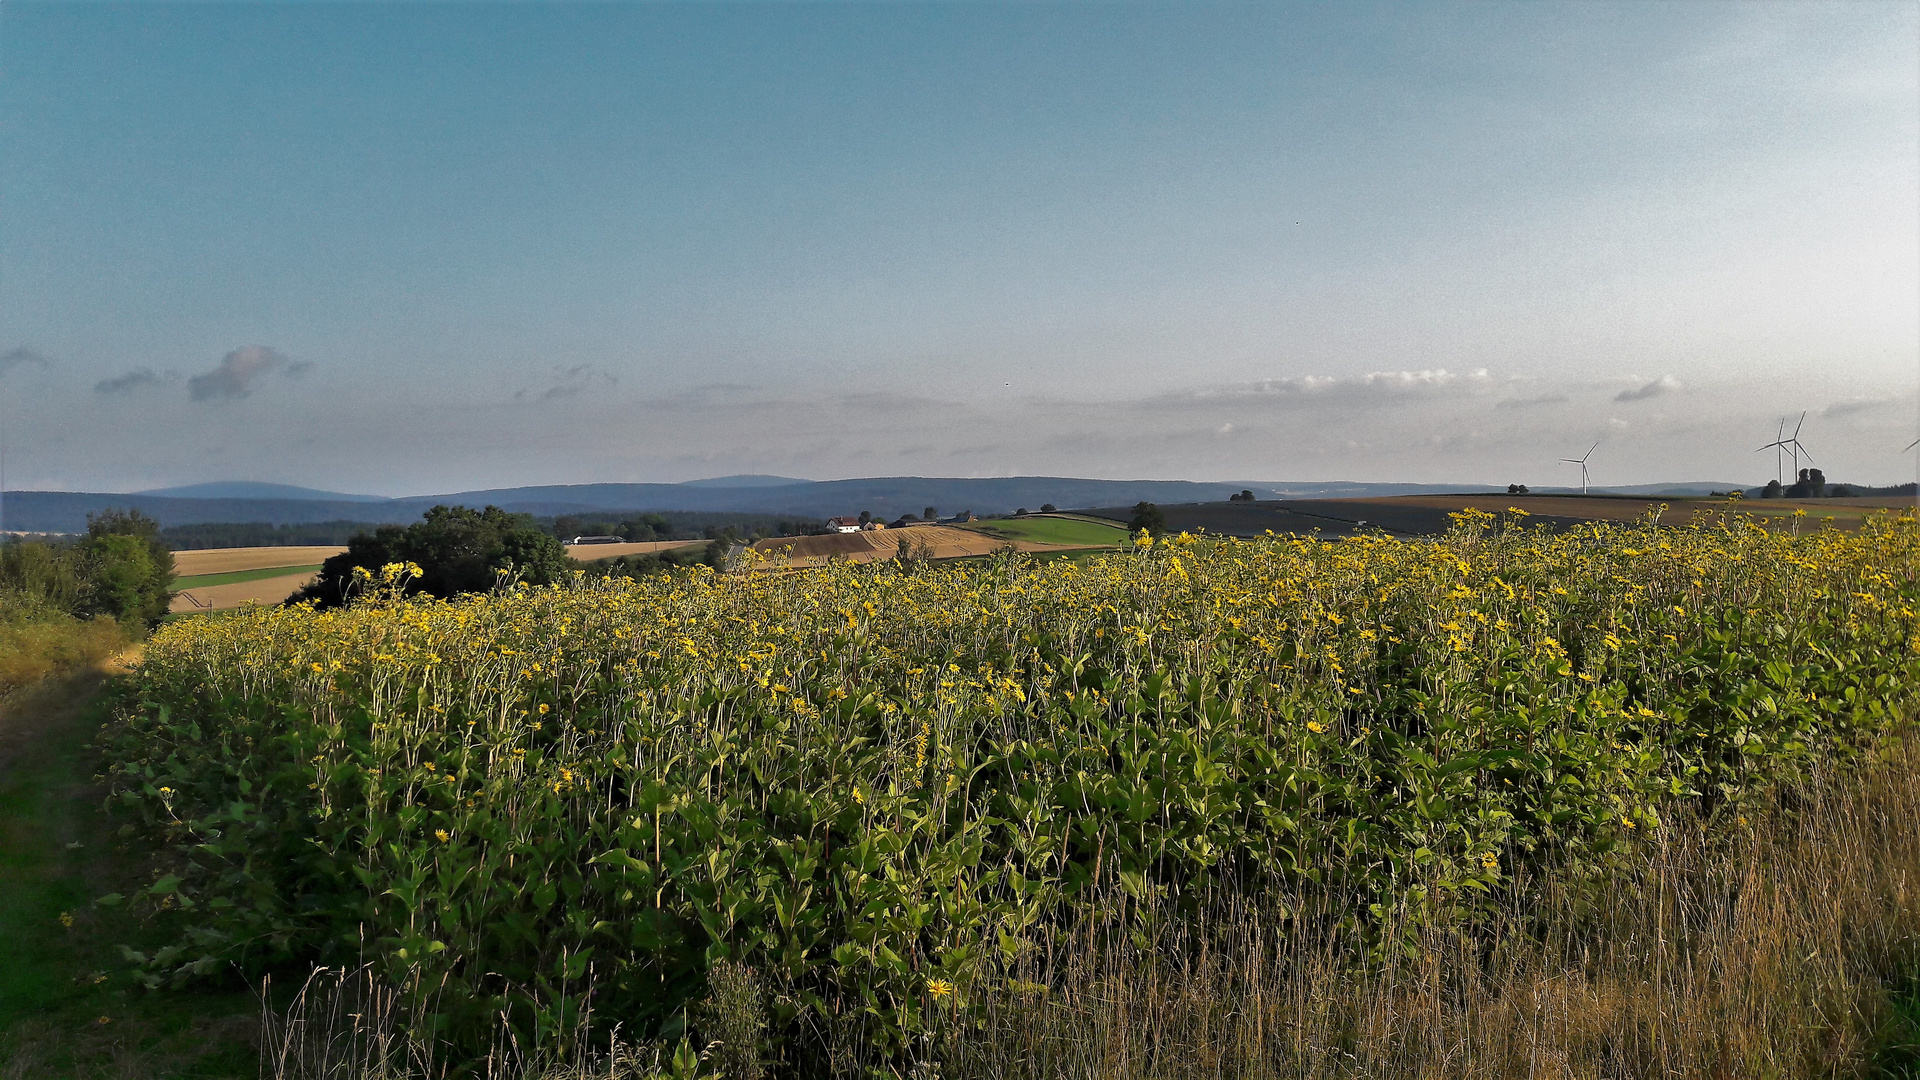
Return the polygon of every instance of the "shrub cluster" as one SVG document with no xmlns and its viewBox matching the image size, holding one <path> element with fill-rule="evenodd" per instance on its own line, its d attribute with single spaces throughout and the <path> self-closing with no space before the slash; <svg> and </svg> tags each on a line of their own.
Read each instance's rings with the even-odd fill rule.
<svg viewBox="0 0 1920 1080">
<path fill-rule="evenodd" d="M 171 552 L 156 538 L 157 524 L 141 514 L 111 512 L 90 517 L 88 533 L 76 541 L 16 540 L 0 545 L 0 693 L 31 683 L 54 672 L 102 660 L 124 647 L 127 631 L 140 632 L 164 619 L 172 598 L 173 564 Z"/>
<path fill-rule="evenodd" d="M 449 1038 L 504 1013 L 532 1044 L 573 1031 L 586 1002 L 631 1033 L 672 1036 L 722 960 L 756 971 L 780 1055 L 803 1073 L 827 1023 L 855 1024 L 864 1043 L 902 1057 L 1005 980 L 1022 948 L 1102 897 L 1134 898 L 1161 912 L 1203 909 L 1225 887 L 1275 910 L 1344 911 L 1354 937 L 1388 953 L 1412 942 L 1367 938 L 1369 926 L 1440 926 L 1475 918 L 1489 893 L 1546 864 L 1601 878 L 1677 801 L 1709 819 L 1857 748 L 1911 709 L 1920 686 L 1920 525 L 1911 516 L 1799 537 L 1748 521 L 1684 528 L 1593 526 L 1555 535 L 1470 513 L 1441 540 L 1139 540 L 1133 553 L 1082 564 L 1008 558 L 964 567 L 831 566 L 813 571 L 586 580 L 447 602 L 404 595 L 405 570 L 389 568 L 385 593 L 340 610 L 260 609 L 167 627 L 153 639 L 109 743 L 118 795 L 173 852 L 142 900 L 184 911 L 179 940 L 141 959 L 154 982 L 285 960 L 377 958 L 397 981 L 435 987 Z"/>
</svg>

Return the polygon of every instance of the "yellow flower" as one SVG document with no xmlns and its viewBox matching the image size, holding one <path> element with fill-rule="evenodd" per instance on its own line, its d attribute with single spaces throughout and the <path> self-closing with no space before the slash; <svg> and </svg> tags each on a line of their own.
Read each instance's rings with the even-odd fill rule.
<svg viewBox="0 0 1920 1080">
<path fill-rule="evenodd" d="M 943 998 L 953 995 L 954 987 L 950 982 L 939 979 L 929 980 L 927 987 L 928 993 L 937 998 Z"/>
<path fill-rule="evenodd" d="M 440 842 L 445 843 L 450 840 L 450 835 L 447 830 L 441 829 L 436 831 L 435 836 Z"/>
<path fill-rule="evenodd" d="M 1327 730 L 1326 726 L 1316 721 L 1309 721 L 1307 724 L 1309 731 L 1316 734 L 1323 733 Z"/>
</svg>

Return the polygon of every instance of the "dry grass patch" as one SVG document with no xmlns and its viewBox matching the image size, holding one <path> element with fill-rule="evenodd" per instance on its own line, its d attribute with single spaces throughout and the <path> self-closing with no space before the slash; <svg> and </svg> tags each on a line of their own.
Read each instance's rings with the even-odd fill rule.
<svg viewBox="0 0 1920 1080">
<path fill-rule="evenodd" d="M 1513 907 L 1482 932 L 1422 933 L 1415 955 L 1388 948 L 1379 964 L 1354 965 L 1349 939 L 1241 912 L 1197 926 L 1168 916 L 1160 939 L 1142 944 L 1106 925 L 1030 955 L 1017 985 L 1049 990 L 1000 999 L 982 1030 L 958 1035 L 942 1075 L 990 1077 L 1228 1078 L 1809 1077 L 1874 1075 L 1876 1057 L 1915 1038 L 1894 999 L 1920 972 L 1920 750 L 1905 740 L 1856 776 L 1825 777 L 1781 801 L 1767 817 L 1716 833 L 1697 821 L 1679 819 L 1646 844 L 1632 871 L 1595 886 L 1553 884 L 1537 907 Z"/>
</svg>

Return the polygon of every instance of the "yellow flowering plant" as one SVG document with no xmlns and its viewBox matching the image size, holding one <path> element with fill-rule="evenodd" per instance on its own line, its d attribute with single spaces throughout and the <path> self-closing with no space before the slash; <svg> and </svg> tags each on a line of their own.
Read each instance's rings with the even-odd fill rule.
<svg viewBox="0 0 1920 1080">
<path fill-rule="evenodd" d="M 1015 558 L 898 572 L 881 565 L 728 573 L 699 568 L 642 580 L 578 580 L 447 601 L 389 591 L 335 611 L 272 607 L 167 625 L 155 634 L 104 738 L 118 797 L 171 853 L 151 896 L 178 903 L 182 939 L 138 959 L 154 982 L 296 959 L 350 961 L 369 948 L 394 977 L 436 987 L 449 1039 L 506 1014 L 535 1042 L 586 1000 L 633 1031 L 669 1030 L 717 960 L 746 962 L 772 981 L 775 1037 L 803 1038 L 806 1012 L 858 1000 L 871 1044 L 900 1054 L 932 1020 L 927 995 L 964 1004 L 1038 929 L 1119 894 L 1204 904 L 1226 881 L 1279 899 L 1315 889 L 1361 913 L 1385 903 L 1434 921 L 1471 920 L 1518 869 L 1549 864 L 1603 874 L 1680 799 L 1727 818 L 1772 784 L 1848 756 L 1912 712 L 1920 682 L 1916 521 L 1884 515 L 1855 532 L 1791 532 L 1739 518 L 1682 527 L 1593 525 L 1559 533 L 1469 512 L 1440 540 L 1186 537 L 1083 563 Z"/>
</svg>

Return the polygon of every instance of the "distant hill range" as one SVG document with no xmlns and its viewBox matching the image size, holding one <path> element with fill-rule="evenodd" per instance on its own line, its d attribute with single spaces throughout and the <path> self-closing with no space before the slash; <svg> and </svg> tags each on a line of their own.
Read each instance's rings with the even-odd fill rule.
<svg viewBox="0 0 1920 1080">
<path fill-rule="evenodd" d="M 1052 503 L 1060 509 L 1128 505 L 1141 501 L 1177 504 L 1222 501 L 1245 489 L 1262 498 L 1328 498 L 1503 491 L 1505 486 L 1362 483 L 1358 482 L 1210 482 L 1029 477 L 969 478 L 890 477 L 821 481 L 746 474 L 674 484 L 594 484 L 517 487 L 398 498 L 386 498 L 253 482 L 222 482 L 126 493 L 19 491 L 4 495 L 4 527 L 10 531 L 71 533 L 84 530 L 87 514 L 112 508 L 140 510 L 166 526 L 206 523 L 304 524 L 348 520 L 379 524 L 412 522 L 434 504 L 496 507 L 541 515 L 660 511 L 758 513 L 820 518 L 868 511 L 883 521 L 933 505 L 940 513 L 1002 514 Z M 1658 496 L 1703 495 L 1739 487 L 1735 484 L 1686 483 L 1597 489 L 1615 493 Z"/>
<path fill-rule="evenodd" d="M 132 493 L 136 495 L 186 499 L 223 499 L 355 502 L 381 502 L 390 501 L 387 497 L 333 492 L 282 484 L 244 481 L 206 483 L 159 489 L 150 489 Z"/>
</svg>

